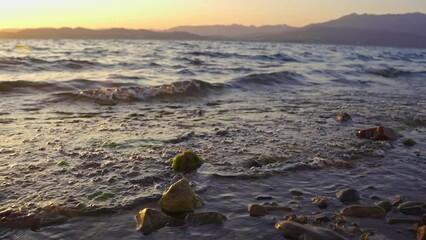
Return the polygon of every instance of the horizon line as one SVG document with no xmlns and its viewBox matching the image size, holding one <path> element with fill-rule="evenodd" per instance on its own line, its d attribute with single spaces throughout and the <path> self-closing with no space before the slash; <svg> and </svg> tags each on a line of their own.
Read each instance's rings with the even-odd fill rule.
<svg viewBox="0 0 426 240">
<path fill-rule="evenodd" d="M 287 26 L 293 28 L 303 28 L 310 25 L 314 24 L 323 23 L 330 21 L 337 20 L 344 17 L 352 15 L 356 15 L 360 16 L 365 15 L 376 16 L 397 15 L 418 14 L 422 14 L 426 15 L 425 13 L 419 11 L 415 11 L 417 12 L 395 13 L 378 14 L 364 13 L 358 13 L 354 12 L 347 14 L 341 16 L 337 18 L 333 18 L 322 22 L 314 22 L 306 24 L 302 26 L 293 26 L 285 23 L 267 24 L 258 25 L 252 24 L 235 23 L 225 24 L 212 24 L 190 25 L 187 24 L 183 25 L 179 25 L 171 27 L 161 29 L 145 28 L 137 28 L 115 27 L 99 28 L 95 28 L 80 26 L 70 26 L 52 27 L 46 26 L 40 27 L 18 28 L 0 28 L 0 32 L 11 31 L 33 30 L 40 29 L 52 29 L 56 30 L 65 29 L 70 29 L 74 30 L 78 29 L 97 30 L 107 30 L 116 29 L 133 30 L 137 31 L 138 30 L 143 30 L 156 31 L 161 32 L 170 30 L 174 28 L 181 27 L 197 27 L 220 26 L 235 26 L 254 27 L 258 27 L 256 28 L 267 26 Z"/>
</svg>

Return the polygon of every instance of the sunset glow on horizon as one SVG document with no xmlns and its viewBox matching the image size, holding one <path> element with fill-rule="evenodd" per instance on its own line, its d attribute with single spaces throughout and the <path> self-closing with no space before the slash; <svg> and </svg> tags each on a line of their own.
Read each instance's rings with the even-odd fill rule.
<svg viewBox="0 0 426 240">
<path fill-rule="evenodd" d="M 410 4 L 403 0 L 359 0 L 355 2 L 344 0 L 262 0 L 233 0 L 229 1 L 221 0 L 87 0 L 0 0 L 0 29 L 36 28 L 43 27 L 71 27 L 104 28 L 121 27 L 138 29 L 142 28 L 149 29 L 165 29 L 181 25 L 243 24 L 248 25 L 287 24 L 293 26 L 302 26 L 312 23 L 327 21 L 355 12 L 360 14 L 365 13 L 375 14 L 421 12 L 426 12 L 426 0 L 410 0 Z"/>
</svg>

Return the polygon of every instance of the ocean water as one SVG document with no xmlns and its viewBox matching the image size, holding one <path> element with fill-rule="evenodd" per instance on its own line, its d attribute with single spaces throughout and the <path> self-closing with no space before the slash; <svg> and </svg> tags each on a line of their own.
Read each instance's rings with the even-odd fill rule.
<svg viewBox="0 0 426 240">
<path fill-rule="evenodd" d="M 275 222 L 283 217 L 285 213 L 275 213 L 262 218 L 248 217 L 247 204 L 266 202 L 255 199 L 260 195 L 269 195 L 274 202 L 292 207 L 295 214 L 309 215 L 318 210 L 310 201 L 313 196 L 321 195 L 329 198 L 328 212 L 336 212 L 345 206 L 334 197 L 336 192 L 345 187 L 355 187 L 361 194 L 361 203 L 368 204 L 400 193 L 410 200 L 426 201 L 426 93 L 426 50 L 392 48 L 245 42 L 173 41 L 129 41 L 119 40 L 91 41 L 59 40 L 51 41 L 0 41 L 0 217 L 0 239 L 284 239 L 274 228 Z M 228 219 L 223 226 L 208 225 L 199 227 L 166 227 L 148 236 L 137 232 L 133 217 L 139 209 L 158 206 L 159 195 L 171 184 L 183 176 L 170 170 L 169 159 L 184 149 L 192 149 L 207 161 L 196 174 L 187 175 L 197 192 L 207 202 L 203 210 L 221 211 Z M 364 229 L 373 229 L 386 235 L 388 239 L 412 239 L 415 235 L 407 224 L 391 225 L 382 220 L 354 220 Z M 400 136 L 399 140 L 379 142 L 356 138 L 355 132 L 359 129 L 374 127 L 378 125 L 393 128 Z M 112 193 L 114 197 L 101 201 L 93 200 L 90 195 L 97 192 Z M 352 121 L 345 123 L 336 122 L 335 117 L 340 111 L 352 115 Z M 288 191 L 293 188 L 304 192 L 303 198 L 295 198 Z M 418 143 L 411 147 L 403 146 L 403 138 L 412 138 Z M 408 217 L 392 213 L 389 217 Z"/>
</svg>

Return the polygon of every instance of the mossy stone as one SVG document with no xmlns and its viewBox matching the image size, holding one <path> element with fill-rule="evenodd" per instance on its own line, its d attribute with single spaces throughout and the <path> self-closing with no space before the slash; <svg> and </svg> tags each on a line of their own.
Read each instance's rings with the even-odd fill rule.
<svg viewBox="0 0 426 240">
<path fill-rule="evenodd" d="M 180 154 L 179 154 L 172 159 L 172 167 L 175 171 L 179 172 L 188 173 L 192 172 L 199 168 L 204 162 L 204 161 L 191 150 L 187 150 Z"/>
<path fill-rule="evenodd" d="M 407 138 L 403 140 L 403 143 L 405 146 L 409 146 L 410 147 L 415 145 L 416 144 L 416 140 L 415 142 L 414 140 L 410 138 Z"/>
</svg>

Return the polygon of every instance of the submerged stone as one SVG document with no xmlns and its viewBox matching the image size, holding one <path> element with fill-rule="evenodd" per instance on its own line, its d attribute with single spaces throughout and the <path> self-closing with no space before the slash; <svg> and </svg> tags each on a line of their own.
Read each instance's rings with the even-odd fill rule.
<svg viewBox="0 0 426 240">
<path fill-rule="evenodd" d="M 179 154 L 172 159 L 172 167 L 175 171 L 180 172 L 189 173 L 194 171 L 198 169 L 204 162 L 203 160 L 192 151 L 191 150 L 187 150 L 180 154 Z"/>
<path fill-rule="evenodd" d="M 316 206 L 320 208 L 326 208 L 328 204 L 327 199 L 327 197 L 323 196 L 314 196 L 316 197 L 312 198 L 312 203 Z"/>
<path fill-rule="evenodd" d="M 337 114 L 336 119 L 336 120 L 340 122 L 344 122 L 352 120 L 351 116 L 349 114 L 342 112 L 341 112 Z"/>
<path fill-rule="evenodd" d="M 409 215 L 416 215 L 420 216 L 426 213 L 426 204 L 425 202 L 415 201 L 408 201 L 400 204 L 399 203 L 398 209 L 403 213 Z"/>
<path fill-rule="evenodd" d="M 405 138 L 405 140 L 404 138 L 402 142 L 405 146 L 409 146 L 410 147 L 415 145 L 416 143 L 417 142 L 410 138 Z"/>
<path fill-rule="evenodd" d="M 336 196 L 341 202 L 346 203 L 356 202 L 360 200 L 360 196 L 357 190 L 352 188 L 348 188 L 340 190 L 336 194 Z"/>
<path fill-rule="evenodd" d="M 149 234 L 163 227 L 168 223 L 171 218 L 172 217 L 170 217 L 164 213 L 158 210 L 154 209 L 145 208 L 137 213 L 135 217 L 135 219 L 137 223 L 137 230 L 140 231 L 145 234 Z"/>
<path fill-rule="evenodd" d="M 369 218 L 383 218 L 386 214 L 386 212 L 382 207 L 376 206 L 375 206 L 353 205 L 355 206 L 350 206 L 343 209 L 339 212 L 344 216 L 348 217 Z"/>
<path fill-rule="evenodd" d="M 194 209 L 202 207 L 204 204 L 203 200 L 197 195 L 194 192 L 189 184 L 189 182 L 185 177 L 170 186 L 163 194 L 160 200 L 160 205 L 162 209 L 165 213 L 173 215 L 178 214 L 186 213 L 194 211 Z"/>
<path fill-rule="evenodd" d="M 387 212 L 389 212 L 391 210 L 392 206 L 392 204 L 388 201 L 382 201 L 378 202 L 374 205 L 381 207 Z"/>
<path fill-rule="evenodd" d="M 197 226 L 209 224 L 222 224 L 227 218 L 222 213 L 216 212 L 201 212 L 199 213 L 190 213 L 186 215 L 185 222 L 190 226 Z"/>
<path fill-rule="evenodd" d="M 315 240 L 345 240 L 345 238 L 334 232 L 330 230 L 322 228 L 305 225 L 300 224 L 292 221 L 281 221 L 276 224 L 275 227 L 284 237 L 292 239 Z"/>
</svg>

